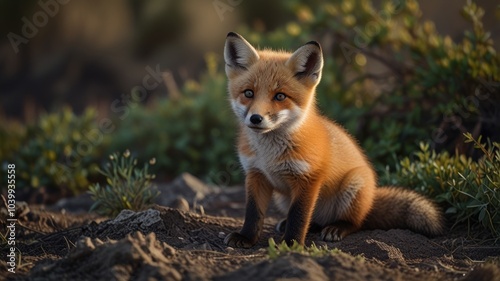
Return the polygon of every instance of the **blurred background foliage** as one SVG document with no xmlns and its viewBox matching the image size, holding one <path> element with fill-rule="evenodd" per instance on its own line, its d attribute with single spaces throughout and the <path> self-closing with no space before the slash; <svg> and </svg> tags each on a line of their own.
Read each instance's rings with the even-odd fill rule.
<svg viewBox="0 0 500 281">
<path fill-rule="evenodd" d="M 223 66 L 218 63 L 214 54 L 208 54 L 206 58 L 207 72 L 201 75 L 198 81 L 189 79 L 180 90 L 180 94 L 158 99 L 148 107 L 138 106 L 130 111 L 130 115 L 122 121 L 117 123 L 117 128 L 108 147 L 108 152 L 121 151 L 130 148 L 141 159 L 145 160 L 156 157 L 158 163 L 153 168 L 156 173 L 170 179 L 184 172 L 189 172 L 213 183 L 225 185 L 238 183 L 242 178 L 239 168 L 235 165 L 237 161 L 235 150 L 236 123 L 227 101 L 225 73 L 220 70 Z"/>
<path fill-rule="evenodd" d="M 459 149 L 461 153 L 471 153 L 471 148 L 463 146 L 463 133 L 473 131 L 476 136 L 482 134 L 499 138 L 499 132 L 499 60 L 489 33 L 485 31 L 481 22 L 484 11 L 473 3 L 468 4 L 460 11 L 470 23 L 470 30 L 463 32 L 462 38 L 455 43 L 449 35 L 442 35 L 438 33 L 433 22 L 424 19 L 417 1 L 385 1 L 377 8 L 369 1 L 326 1 L 313 8 L 298 2 L 291 5 L 297 14 L 298 21 L 288 23 L 283 30 L 278 30 L 263 38 L 257 34 L 252 39 L 265 46 L 295 45 L 305 41 L 313 34 L 322 42 L 326 59 L 325 74 L 318 88 L 320 106 L 324 113 L 343 124 L 360 140 L 378 168 L 379 163 L 388 163 L 394 155 L 410 155 L 422 140 L 431 140 L 435 148 L 451 150 Z M 291 35 L 296 35 L 296 39 L 287 39 Z"/>
<path fill-rule="evenodd" d="M 64 4 L 49 0 L 53 14 L 48 16 L 46 23 L 35 28 L 27 42 L 12 46 L 12 33 L 24 36 L 26 22 L 34 22 L 37 14 L 47 11 L 37 1 L 0 1 L 2 40 L 0 44 L 0 157 L 3 166 L 7 163 L 17 164 L 17 188 L 33 201 L 49 202 L 51 192 L 56 198 L 88 191 L 89 182 L 103 179 L 95 172 L 109 154 L 128 149 L 142 162 L 156 157 L 156 164 L 150 168 L 160 181 L 168 181 L 183 172 L 189 172 L 218 185 L 240 184 L 242 177 L 234 147 L 237 128 L 227 100 L 222 50 L 227 31 L 238 31 L 254 45 L 292 51 L 306 42 L 316 40 L 322 44 L 325 64 L 317 98 L 322 112 L 347 128 L 359 141 L 381 175 L 380 183 L 408 185 L 437 198 L 459 198 L 456 182 L 468 179 L 451 177 L 444 179 L 435 173 L 424 172 L 426 163 L 437 169 L 452 166 L 454 175 L 465 174 L 472 164 L 481 166 L 485 153 L 469 139 L 489 139 L 492 144 L 485 149 L 496 149 L 493 143 L 500 142 L 500 58 L 497 52 L 500 39 L 500 6 L 492 1 L 446 1 L 386 0 L 238 1 L 88 0 L 74 0 Z M 473 202 L 450 201 L 441 200 L 449 211 L 460 205 L 462 209 L 477 205 Z M 472 216 L 483 225 L 487 212 L 476 208 L 477 213 L 464 213 L 454 218 Z M 137 101 L 138 89 L 159 76 L 162 81 L 142 93 L 141 99 Z M 498 195 L 498 183 L 488 186 Z M 431 187 L 443 190 L 434 194 Z"/>
<path fill-rule="evenodd" d="M 16 193 L 18 197 L 27 200 L 32 200 L 53 203 L 62 197 L 69 196 L 80 193 L 88 188 L 89 180 L 96 171 L 98 160 L 101 156 L 100 147 L 93 144 L 92 133 L 95 129 L 96 110 L 89 108 L 82 115 L 76 116 L 68 106 L 57 112 L 50 114 L 42 114 L 37 122 L 25 126 L 17 123 L 11 124 L 7 123 L 0 128 L 0 135 L 2 142 L 0 149 L 0 157 L 3 163 L 12 163 L 16 165 Z M 2 167 L 2 178 L 6 177 L 5 171 Z"/>
</svg>

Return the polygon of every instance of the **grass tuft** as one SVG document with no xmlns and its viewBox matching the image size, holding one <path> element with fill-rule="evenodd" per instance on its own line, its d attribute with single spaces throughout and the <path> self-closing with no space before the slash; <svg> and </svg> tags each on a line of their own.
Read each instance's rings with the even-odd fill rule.
<svg viewBox="0 0 500 281">
<path fill-rule="evenodd" d="M 155 178 L 155 175 L 148 172 L 149 165 L 154 165 L 156 161 L 153 158 L 140 169 L 136 167 L 138 160 L 131 156 L 128 149 L 122 154 L 114 153 L 109 156 L 110 162 L 101 169 L 97 170 L 105 176 L 107 184 L 103 187 L 98 183 L 94 184 L 89 187 L 89 192 L 95 201 L 90 210 L 94 210 L 101 214 L 111 216 L 115 216 L 122 210 L 127 209 L 138 211 L 146 209 L 153 204 L 154 200 L 160 193 L 152 187 L 151 180 Z"/>
<path fill-rule="evenodd" d="M 268 254 L 269 258 L 274 259 L 279 257 L 288 253 L 298 253 L 304 255 L 315 257 L 319 257 L 332 254 L 336 254 L 343 253 L 338 248 L 330 249 L 326 246 L 318 246 L 313 242 L 311 246 L 307 247 L 307 246 L 300 245 L 297 241 L 293 241 L 293 243 L 290 247 L 284 240 L 278 245 L 272 237 L 268 241 L 269 246 L 268 247 Z"/>
</svg>

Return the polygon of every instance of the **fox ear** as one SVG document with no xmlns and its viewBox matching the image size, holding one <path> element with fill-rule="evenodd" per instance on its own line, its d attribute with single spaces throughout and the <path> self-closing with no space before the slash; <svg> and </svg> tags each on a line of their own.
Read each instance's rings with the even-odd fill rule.
<svg viewBox="0 0 500 281">
<path fill-rule="evenodd" d="M 226 75 L 230 77 L 248 69 L 253 64 L 258 61 L 259 57 L 257 52 L 243 37 L 236 33 L 232 32 L 227 34 L 224 50 L 224 57 L 226 66 L 225 67 Z"/>
<path fill-rule="evenodd" d="M 296 74 L 294 76 L 299 80 L 311 86 L 316 86 L 319 82 L 321 77 L 321 73 L 323 65 L 323 60 L 321 47 L 319 43 L 315 41 L 312 41 L 307 43 L 295 51 L 285 64 Z"/>
</svg>

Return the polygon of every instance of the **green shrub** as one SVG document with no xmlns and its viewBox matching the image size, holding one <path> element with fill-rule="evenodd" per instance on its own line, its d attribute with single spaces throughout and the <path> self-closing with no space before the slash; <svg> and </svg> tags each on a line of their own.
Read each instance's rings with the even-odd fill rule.
<svg viewBox="0 0 500 281">
<path fill-rule="evenodd" d="M 412 161 L 407 156 L 397 166 L 394 174 L 387 173 L 383 182 L 385 184 L 399 185 L 411 187 L 435 199 L 445 206 L 446 211 L 455 225 L 467 225 L 469 230 L 474 227 L 481 226 L 488 230 L 493 237 L 500 238 L 500 143 L 491 143 L 485 144 L 481 143 L 481 136 L 477 141 L 469 134 L 465 134 L 466 142 L 473 142 L 476 148 L 485 155 L 477 161 L 458 154 L 452 156 L 446 152 L 438 153 L 429 150 L 429 145 L 421 143 L 419 152 L 415 153 L 416 159 Z"/>
<path fill-rule="evenodd" d="M 22 143 L 22 140 L 26 138 L 27 128 L 21 123 L 9 120 L 4 120 L 0 119 L 0 139 L 2 144 L 0 147 L 0 159 L 5 160 L 12 159 L 14 152 L 18 151 Z M 4 172 L 3 169 L 0 173 Z"/>
<path fill-rule="evenodd" d="M 106 185 L 102 186 L 98 183 L 94 184 L 89 187 L 89 192 L 95 202 L 92 206 L 90 211 L 94 210 L 103 215 L 115 216 L 120 212 L 125 209 L 136 211 L 144 210 L 151 206 L 159 193 L 156 189 L 152 187 L 151 181 L 156 176 L 148 173 L 149 166 L 147 162 L 141 169 L 136 168 L 137 161 L 134 157 L 130 156 L 130 152 L 127 150 L 122 154 L 115 153 L 110 155 L 110 162 L 105 165 L 103 169 L 98 171 L 106 177 Z M 149 164 L 154 165 L 156 160 L 154 158 L 149 161 Z"/>
<path fill-rule="evenodd" d="M 0 139 L 7 145 L 0 150 L 2 161 L 16 164 L 16 187 L 20 190 L 26 190 L 30 188 L 39 188 L 44 187 L 57 192 L 59 196 L 66 196 L 80 193 L 88 188 L 88 178 L 95 167 L 96 157 L 100 143 L 91 142 L 88 138 L 89 134 L 95 130 L 96 111 L 89 109 L 81 116 L 76 116 L 69 108 L 65 108 L 61 111 L 56 113 L 42 115 L 36 123 L 25 126 L 16 125 L 13 131 L 9 130 L 14 126 L 5 125 L 0 130 Z M 2 179 L 6 172 L 2 170 Z"/>
<path fill-rule="evenodd" d="M 480 22 L 485 11 L 469 0 L 461 12 L 463 16 L 471 25 L 471 30 L 464 31 L 463 38 L 455 43 L 450 36 L 438 34 L 433 22 L 424 19 L 417 1 L 382 1 L 378 7 L 368 0 L 351 1 L 337 0 L 314 1 L 310 4 L 297 0 L 288 2 L 288 6 L 296 13 L 297 19 L 268 34 L 254 33 L 244 28 L 240 30 L 255 45 L 293 50 L 310 39 L 317 39 L 324 46 L 325 64 L 321 82 L 318 87 L 319 104 L 324 113 L 342 124 L 359 139 L 377 168 L 381 170 L 397 155 L 408 155 L 417 149 L 420 141 L 430 142 L 440 150 L 455 151 L 455 143 L 461 143 L 462 132 L 480 128 L 480 134 L 493 139 L 500 139 L 500 125 L 496 111 L 500 106 L 499 84 L 500 78 L 500 60 L 489 34 Z"/>
<path fill-rule="evenodd" d="M 219 64 L 217 59 L 213 54 L 207 57 L 208 72 L 202 76 L 199 82 L 190 80 L 184 85 L 179 98 L 158 99 L 150 106 L 140 106 L 131 109 L 130 115 L 118 124 L 109 148 L 110 151 L 121 150 L 129 148 L 148 158 L 155 157 L 158 161 L 154 171 L 170 179 L 184 172 L 188 172 L 209 181 L 222 185 L 238 182 L 241 178 L 240 171 L 235 152 L 235 137 L 237 129 L 231 109 L 227 100 L 226 81 L 225 74 L 217 70 Z"/>
</svg>

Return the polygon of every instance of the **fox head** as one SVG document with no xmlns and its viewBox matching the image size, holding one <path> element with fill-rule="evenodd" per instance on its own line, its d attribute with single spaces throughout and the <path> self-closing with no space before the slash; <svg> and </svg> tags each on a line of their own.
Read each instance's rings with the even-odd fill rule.
<svg viewBox="0 0 500 281">
<path fill-rule="evenodd" d="M 240 35 L 230 32 L 227 36 L 224 49 L 225 69 L 228 80 L 228 89 L 232 108 L 241 124 L 258 133 L 266 133 L 280 129 L 291 131 L 300 126 L 310 110 L 314 110 L 315 94 L 315 89 L 320 80 L 323 63 L 322 52 L 319 43 L 312 41 L 307 43 L 292 53 L 278 51 L 262 50 L 258 51 L 253 47 Z"/>
</svg>

